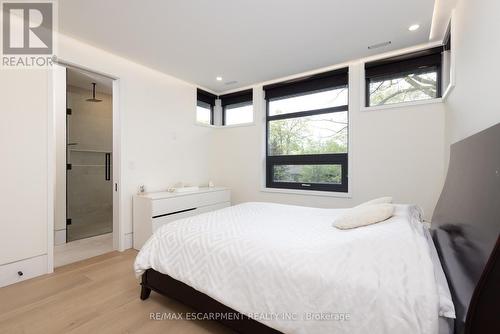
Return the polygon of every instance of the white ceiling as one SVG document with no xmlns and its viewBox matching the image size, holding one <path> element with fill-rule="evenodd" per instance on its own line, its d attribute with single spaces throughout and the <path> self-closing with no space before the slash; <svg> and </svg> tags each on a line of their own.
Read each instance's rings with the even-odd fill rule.
<svg viewBox="0 0 500 334">
<path fill-rule="evenodd" d="M 435 0 L 219 0 L 65 0 L 59 2 L 59 29 L 65 34 L 163 72 L 219 92 L 355 59 L 428 41 Z M 388 47 L 368 51 L 367 46 L 391 40 L 392 44 Z M 408 32 L 408 27 L 416 22 L 422 27 L 416 32 Z M 214 79 L 219 75 L 223 77 L 222 83 Z M 225 85 L 229 81 L 237 81 L 236 85 Z"/>
<path fill-rule="evenodd" d="M 90 98 L 92 94 L 92 83 L 95 82 L 96 84 L 96 92 L 112 95 L 112 80 L 108 78 L 92 73 L 76 70 L 77 69 L 67 68 L 67 85 L 78 87 L 84 89 L 88 89 Z"/>
</svg>

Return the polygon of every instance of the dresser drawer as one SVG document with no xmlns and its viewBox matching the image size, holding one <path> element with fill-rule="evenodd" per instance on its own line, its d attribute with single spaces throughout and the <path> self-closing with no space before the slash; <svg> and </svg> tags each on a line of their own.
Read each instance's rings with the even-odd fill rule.
<svg viewBox="0 0 500 334">
<path fill-rule="evenodd" d="M 184 212 L 156 218 L 152 218 L 152 231 L 153 233 L 161 226 L 178 220 L 184 218 L 191 216 L 224 208 L 230 206 L 230 202 L 222 202 L 224 203 L 219 203 L 198 208 L 197 209 Z"/>
<path fill-rule="evenodd" d="M 180 211 L 212 205 L 223 202 L 230 202 L 230 190 L 222 190 L 220 191 L 207 192 L 205 193 L 189 194 L 167 199 L 160 199 L 152 201 L 152 217 L 155 217 Z M 195 213 L 187 211 L 186 213 L 193 215 Z"/>
<path fill-rule="evenodd" d="M 0 266 L 0 287 L 8 285 L 22 281 L 47 273 L 47 264 L 48 260 L 47 255 L 41 255 L 35 257 L 6 264 Z M 23 274 L 19 274 L 20 271 Z"/>
</svg>

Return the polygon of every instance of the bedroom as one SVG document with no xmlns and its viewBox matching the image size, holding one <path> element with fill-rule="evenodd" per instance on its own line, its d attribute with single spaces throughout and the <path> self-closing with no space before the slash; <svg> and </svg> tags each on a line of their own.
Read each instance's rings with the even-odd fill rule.
<svg viewBox="0 0 500 334">
<path fill-rule="evenodd" d="M 490 35 L 499 30 L 500 3 L 490 0 L 271 1 L 127 1 L 68 0 L 41 2 L 31 9 L 30 2 L 2 2 L 2 65 L 0 73 L 2 184 L 0 254 L 0 332 L 67 333 L 177 332 L 184 333 L 253 332 L 318 333 L 326 332 L 437 333 L 438 327 L 449 325 L 448 332 L 498 332 L 488 313 L 498 305 L 498 287 L 486 291 L 493 297 L 481 321 L 465 321 L 472 295 L 483 272 L 499 275 L 497 270 L 485 270 L 499 231 L 498 127 L 500 111 L 495 102 L 499 40 Z M 86 173 L 106 180 L 112 198 L 105 203 L 112 211 L 112 227 L 100 236 L 74 241 L 67 237 L 74 225 L 68 224 L 68 179 L 79 167 L 68 170 L 68 88 L 73 71 L 95 79 L 84 83 L 86 97 L 104 100 L 100 82 L 107 82 L 112 106 L 112 148 L 106 148 L 112 155 L 90 164 L 100 171 Z M 467 287 L 455 287 L 457 270 L 446 267 L 446 252 L 438 240 L 445 224 L 468 224 L 488 230 L 466 271 L 472 278 Z M 402 283 L 389 274 L 404 275 L 401 266 L 391 265 L 377 271 L 377 261 L 407 265 L 408 284 L 417 282 L 415 275 L 442 271 L 454 310 L 444 321 L 413 298 L 424 291 L 396 290 Z M 186 246 L 160 264 L 143 246 L 157 229 Z M 396 296 L 383 289 L 371 317 L 360 322 L 352 308 L 369 305 L 370 299 L 349 289 L 373 289 L 361 278 L 377 277 L 385 288 L 393 284 Z M 434 242 L 408 247 L 410 218 L 417 216 L 421 243 L 429 225 Z M 239 321 L 185 319 L 196 311 L 216 315 L 256 315 Z M 421 251 L 437 248 L 441 269 L 415 262 Z M 229 257 L 188 268 L 182 258 L 200 262 L 197 252 Z M 372 199 L 393 199 L 366 209 L 354 208 Z M 315 261 L 326 257 L 329 251 L 340 252 L 329 258 L 331 268 Z M 182 235 L 182 226 L 199 228 L 197 235 Z M 351 240 L 365 235 L 373 250 Z M 335 318 L 324 322 L 314 316 L 327 312 Z M 437 293 L 427 291 L 427 303 L 436 303 Z M 290 315 L 307 313 L 312 319 L 289 319 Z M 289 281 L 287 296 L 276 282 Z M 158 243 L 154 247 L 166 251 L 171 245 Z M 246 277 L 256 284 L 236 285 Z M 152 275 L 140 275 L 150 266 L 155 269 Z M 20 12 L 29 13 L 29 22 L 23 22 Z M 61 254 L 72 263 L 60 266 Z M 331 284 L 336 292 L 329 296 L 326 284 Z M 280 313 L 288 319 L 266 319 Z M 344 300 L 344 296 L 352 296 L 359 304 Z M 430 280 L 428 289 L 437 289 L 437 283 Z M 40 45 L 50 45 L 50 51 L 40 51 Z M 187 239 L 198 240 L 189 249 Z M 196 299 L 198 290 L 208 299 Z M 400 233 L 408 239 L 389 238 Z M 240 252 L 226 253 L 247 244 Z M 337 297 L 329 304 L 322 297 Z M 91 82 L 98 82 L 93 96 Z M 408 301 L 399 303 L 401 293 Z"/>
</svg>

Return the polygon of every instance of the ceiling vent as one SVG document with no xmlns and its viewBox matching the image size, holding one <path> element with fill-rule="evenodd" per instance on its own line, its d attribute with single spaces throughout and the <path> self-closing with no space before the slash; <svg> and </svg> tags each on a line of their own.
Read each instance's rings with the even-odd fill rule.
<svg viewBox="0 0 500 334">
<path fill-rule="evenodd" d="M 379 48 L 388 46 L 392 44 L 392 42 L 391 41 L 387 41 L 385 42 L 376 44 L 368 46 L 368 50 L 369 48 L 370 50 Z"/>
<path fill-rule="evenodd" d="M 232 80 L 234 81 L 230 81 L 223 83 L 226 85 L 233 85 L 237 83 L 237 81 L 236 81 Z"/>
</svg>

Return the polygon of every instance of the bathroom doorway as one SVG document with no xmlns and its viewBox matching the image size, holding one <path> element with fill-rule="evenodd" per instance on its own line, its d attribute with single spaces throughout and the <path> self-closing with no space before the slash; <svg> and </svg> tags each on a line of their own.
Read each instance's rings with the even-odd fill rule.
<svg viewBox="0 0 500 334">
<path fill-rule="evenodd" d="M 112 174 L 113 144 L 113 80 L 96 74 L 68 68 L 66 74 L 66 222 L 66 243 L 101 235 L 110 234 L 110 241 L 113 228 L 113 178 Z"/>
<path fill-rule="evenodd" d="M 120 190 L 120 137 L 119 78 L 109 74 L 97 71 L 58 59 L 53 66 L 49 80 L 49 89 L 52 93 L 50 101 L 51 109 L 51 138 L 48 149 L 50 160 L 53 167 L 49 175 L 49 181 L 53 186 L 53 195 L 49 196 L 49 214 L 53 214 L 48 225 L 48 241 L 55 246 L 48 249 L 48 271 L 52 272 L 54 268 L 116 250 L 123 250 L 126 246 L 122 231 L 120 216 L 121 201 Z"/>
</svg>

